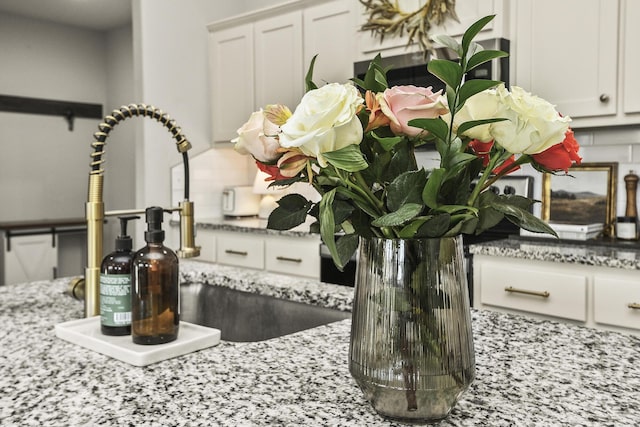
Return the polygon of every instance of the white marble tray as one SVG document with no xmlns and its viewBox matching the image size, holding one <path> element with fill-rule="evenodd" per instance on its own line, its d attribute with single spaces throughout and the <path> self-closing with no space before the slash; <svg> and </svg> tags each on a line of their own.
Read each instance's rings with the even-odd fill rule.
<svg viewBox="0 0 640 427">
<path fill-rule="evenodd" d="M 55 325 L 56 336 L 62 339 L 116 359 L 137 366 L 144 366 L 186 354 L 219 344 L 221 334 L 220 330 L 206 327 L 186 322 L 180 322 L 179 332 L 177 340 L 168 343 L 156 345 L 141 345 L 133 343 L 130 335 L 122 336 L 111 336 L 103 335 L 100 330 L 100 315 L 66 322 Z"/>
</svg>

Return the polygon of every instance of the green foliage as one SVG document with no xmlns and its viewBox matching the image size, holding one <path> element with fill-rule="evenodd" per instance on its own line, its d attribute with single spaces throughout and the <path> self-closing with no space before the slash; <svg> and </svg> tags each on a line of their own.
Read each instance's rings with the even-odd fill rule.
<svg viewBox="0 0 640 427">
<path fill-rule="evenodd" d="M 483 167 L 482 159 L 468 150 L 469 139 L 462 135 L 474 127 L 505 120 L 498 118 L 465 122 L 453 131 L 454 118 L 469 98 L 502 82 L 491 80 L 466 80 L 465 76 L 471 70 L 488 61 L 506 56 L 505 52 L 483 49 L 472 40 L 494 17 L 488 16 L 477 21 L 465 32 L 461 43 L 448 36 L 436 36 L 434 40 L 455 52 L 460 58 L 457 62 L 437 59 L 429 62 L 427 69 L 445 83 L 450 114 L 446 121 L 441 118 L 420 118 L 412 120 L 408 124 L 426 131 L 418 138 L 396 135 L 385 126 L 366 133 L 360 145 L 350 145 L 339 150 L 322 154 L 330 166 L 315 169 L 312 183 L 321 196 L 319 203 L 313 203 L 298 195 L 288 195 L 282 198 L 269 218 L 268 228 L 288 229 L 303 223 L 307 215 L 315 216 L 319 222 L 312 227 L 319 231 L 337 267 L 342 269 L 358 247 L 358 236 L 412 239 L 417 238 L 452 236 L 459 234 L 481 234 L 505 218 L 527 230 L 555 234 L 548 225 L 529 213 L 532 201 L 518 196 L 498 196 L 484 189 L 489 186 L 493 166 Z M 382 92 L 389 86 L 379 54 L 371 62 L 363 79 L 352 79 L 363 91 Z M 414 152 L 415 147 L 425 143 L 434 144 L 440 159 L 440 166 L 431 170 L 418 169 Z M 307 91 L 317 87 L 312 80 L 315 56 L 305 78 Z M 363 112 L 358 116 L 365 126 L 368 120 L 367 114 Z M 503 162 L 509 153 L 497 152 Z M 471 182 L 478 180 L 477 189 L 472 191 Z M 304 173 L 292 180 L 308 179 Z"/>
</svg>

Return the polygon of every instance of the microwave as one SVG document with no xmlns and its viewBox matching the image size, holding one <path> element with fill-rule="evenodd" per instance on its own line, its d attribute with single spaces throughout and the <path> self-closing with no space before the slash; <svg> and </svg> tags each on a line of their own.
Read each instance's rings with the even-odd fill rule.
<svg viewBox="0 0 640 427">
<path fill-rule="evenodd" d="M 390 67 L 387 73 L 388 87 L 403 85 L 412 85 L 426 87 L 432 86 L 434 92 L 445 88 L 445 84 L 427 70 L 425 58 L 421 52 L 416 52 L 388 57 L 382 56 L 381 63 L 384 68 Z M 487 62 L 471 70 L 467 75 L 467 79 L 491 79 L 503 81 L 509 88 L 509 56 Z M 486 49 L 498 49 L 509 53 L 509 40 L 502 38 L 487 40 L 479 43 Z M 363 79 L 369 66 L 370 60 L 354 63 L 354 74 L 358 79 Z M 451 50 L 444 48 L 437 48 L 438 58 L 454 60 L 456 58 L 450 58 Z"/>
</svg>

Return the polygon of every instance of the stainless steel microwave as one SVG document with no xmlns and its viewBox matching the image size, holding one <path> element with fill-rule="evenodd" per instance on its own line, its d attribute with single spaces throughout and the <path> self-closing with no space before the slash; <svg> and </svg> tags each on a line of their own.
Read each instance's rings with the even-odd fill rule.
<svg viewBox="0 0 640 427">
<path fill-rule="evenodd" d="M 382 56 L 382 66 L 392 68 L 387 72 L 388 86 L 411 85 L 426 87 L 432 86 L 434 92 L 444 88 L 444 83 L 427 71 L 426 62 L 421 52 L 417 52 L 388 57 Z M 493 79 L 502 81 L 509 87 L 509 56 L 496 60 L 490 61 L 475 68 L 469 72 L 466 79 Z M 498 49 L 509 53 L 509 40 L 501 38 L 488 40 L 480 43 L 486 49 Z M 368 60 L 354 63 L 354 75 L 359 78 L 363 78 L 371 61 Z M 446 56 L 450 51 L 443 48 L 438 50 L 438 57 L 445 59 L 456 59 Z"/>
</svg>

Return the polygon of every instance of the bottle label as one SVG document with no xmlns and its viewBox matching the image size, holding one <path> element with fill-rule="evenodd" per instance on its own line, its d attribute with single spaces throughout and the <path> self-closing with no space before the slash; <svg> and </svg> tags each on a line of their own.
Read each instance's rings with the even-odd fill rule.
<svg viewBox="0 0 640 427">
<path fill-rule="evenodd" d="M 100 302 L 101 324 L 105 326 L 127 326 L 131 324 L 131 275 L 127 274 L 100 274 Z"/>
</svg>

